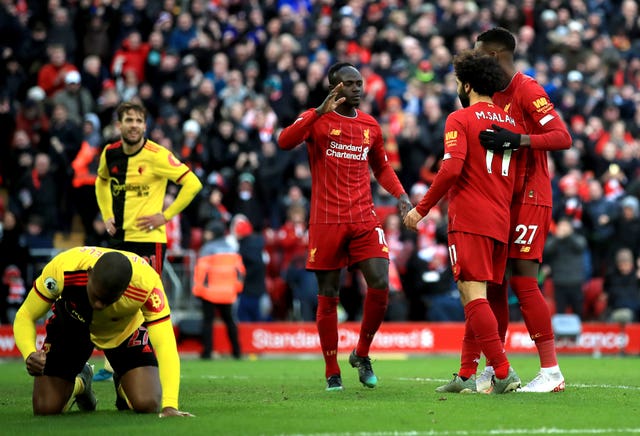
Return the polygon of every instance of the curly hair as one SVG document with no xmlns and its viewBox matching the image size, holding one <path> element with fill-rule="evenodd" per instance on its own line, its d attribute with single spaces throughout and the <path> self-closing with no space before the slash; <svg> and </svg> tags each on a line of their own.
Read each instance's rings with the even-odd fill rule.
<svg viewBox="0 0 640 436">
<path fill-rule="evenodd" d="M 496 92 L 504 88 L 507 77 L 495 58 L 472 50 L 466 50 L 455 56 L 453 62 L 454 70 L 457 77 L 462 83 L 468 83 L 475 92 L 482 95 L 491 97 Z"/>
</svg>

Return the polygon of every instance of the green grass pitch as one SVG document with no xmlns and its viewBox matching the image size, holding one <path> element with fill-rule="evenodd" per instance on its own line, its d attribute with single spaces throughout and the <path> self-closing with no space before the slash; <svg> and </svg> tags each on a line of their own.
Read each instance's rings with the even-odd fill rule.
<svg viewBox="0 0 640 436">
<path fill-rule="evenodd" d="M 319 357 L 305 359 L 293 358 L 202 361 L 185 357 L 182 361 L 181 409 L 195 413 L 195 418 L 160 419 L 155 415 L 142 415 L 115 411 L 113 382 L 93 383 L 98 400 L 98 411 L 84 414 L 75 408 L 61 417 L 33 417 L 31 407 L 32 380 L 19 360 L 0 361 L 0 435 L 173 435 L 318 435 L 398 436 L 443 435 L 579 435 L 640 434 L 640 362 L 637 357 L 613 357 L 559 356 L 567 384 L 565 393 L 549 394 L 464 395 L 434 393 L 435 387 L 447 381 L 458 366 L 458 358 L 451 356 L 411 356 L 405 358 L 377 355 L 374 350 L 371 357 L 380 384 L 374 389 L 365 388 L 357 381 L 357 372 L 347 364 L 348 352 L 341 353 L 340 360 L 345 391 L 325 393 L 324 366 Z M 538 363 L 536 356 L 511 356 L 511 363 L 525 383 L 537 373 Z M 101 359 L 95 359 L 96 369 L 102 364 Z"/>
</svg>

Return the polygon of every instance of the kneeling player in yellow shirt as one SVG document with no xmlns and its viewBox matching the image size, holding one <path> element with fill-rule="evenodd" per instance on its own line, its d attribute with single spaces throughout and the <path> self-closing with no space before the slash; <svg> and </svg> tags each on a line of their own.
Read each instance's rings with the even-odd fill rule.
<svg viewBox="0 0 640 436">
<path fill-rule="evenodd" d="M 131 409 L 140 413 L 160 413 L 160 417 L 193 415 L 178 410 L 178 400 L 180 376 L 180 362 L 170 316 L 170 310 L 160 277 L 146 261 L 136 254 L 99 247 L 77 247 L 58 254 L 45 267 L 16 315 L 14 329 L 15 343 L 25 359 L 27 370 L 34 377 L 33 410 L 35 415 L 59 414 L 67 410 L 75 401 L 81 410 L 96 410 L 96 400 L 91 388 L 92 369 L 87 363 L 95 347 L 102 349 L 114 368 L 117 396 L 116 404 L 119 409 Z M 46 321 L 46 338 L 41 350 L 36 349 L 36 322 L 50 310 L 54 313 Z"/>
</svg>

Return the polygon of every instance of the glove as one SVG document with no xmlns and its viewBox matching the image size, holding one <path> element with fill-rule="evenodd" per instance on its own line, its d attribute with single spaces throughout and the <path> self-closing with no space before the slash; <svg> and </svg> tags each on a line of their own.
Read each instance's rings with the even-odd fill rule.
<svg viewBox="0 0 640 436">
<path fill-rule="evenodd" d="M 516 150 L 519 148 L 521 140 L 521 134 L 515 133 L 494 124 L 492 124 L 493 131 L 489 130 L 480 131 L 479 139 L 482 146 L 489 150 L 495 151 Z"/>
</svg>

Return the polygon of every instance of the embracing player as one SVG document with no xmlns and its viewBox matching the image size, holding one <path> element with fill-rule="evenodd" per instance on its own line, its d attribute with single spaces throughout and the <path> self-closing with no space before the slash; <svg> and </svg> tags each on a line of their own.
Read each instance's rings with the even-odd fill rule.
<svg viewBox="0 0 640 436">
<path fill-rule="evenodd" d="M 533 79 L 515 70 L 514 55 L 516 43 L 514 36 L 505 28 L 495 28 L 484 32 L 478 36 L 475 48 L 481 52 L 495 57 L 504 71 L 511 79 L 507 87 L 493 96 L 494 103 L 501 107 L 525 129 L 525 135 L 498 127 L 480 134 L 480 143 L 491 151 L 519 150 L 517 172 L 519 190 L 515 193 L 511 213 L 511 231 L 509 253 L 510 279 L 506 278 L 502 284 L 489 286 L 488 296 L 499 323 L 501 338 L 505 340 L 509 317 L 507 297 L 507 280 L 519 301 L 522 314 L 528 331 L 538 350 L 541 367 L 537 377 L 519 390 L 525 392 L 555 392 L 564 390 L 565 382 L 558 364 L 550 312 L 538 285 L 537 278 L 546 239 L 551 221 L 552 207 L 552 192 L 547 163 L 547 152 L 571 148 L 572 138 L 543 88 Z M 486 389 L 493 371 L 490 361 L 478 379 L 478 390 Z M 473 360 L 478 357 L 463 351 L 463 355 Z"/>
</svg>

